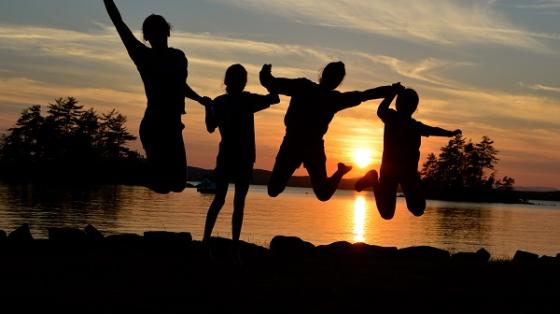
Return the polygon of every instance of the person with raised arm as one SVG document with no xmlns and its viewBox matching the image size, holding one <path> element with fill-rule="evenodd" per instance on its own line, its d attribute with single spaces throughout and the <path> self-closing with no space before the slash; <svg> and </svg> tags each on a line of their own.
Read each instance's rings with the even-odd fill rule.
<svg viewBox="0 0 560 314">
<path fill-rule="evenodd" d="M 232 219 L 232 237 L 235 251 L 237 251 L 243 220 L 245 201 L 251 179 L 253 175 L 253 168 L 256 158 L 254 114 L 280 102 L 277 94 L 260 95 L 244 91 L 247 81 L 247 71 L 241 64 L 234 64 L 227 69 L 224 81 L 226 88 L 226 93 L 214 99 L 213 104 L 206 107 L 206 122 L 207 130 L 212 134 L 218 127 L 221 138 L 219 146 L 219 151 L 216 162 L 215 174 L 217 187 L 214 199 L 209 208 L 206 220 L 204 234 L 204 243 L 209 242 L 218 215 L 224 204 L 228 189 L 229 182 L 235 183 L 234 207 Z"/>
<path fill-rule="evenodd" d="M 418 94 L 413 89 L 405 88 L 399 84 L 395 84 L 395 88 L 392 93 L 385 98 L 378 107 L 377 115 L 384 123 L 384 147 L 380 175 L 374 170 L 369 171 L 365 176 L 356 182 L 355 189 L 361 191 L 367 188 L 372 188 L 378 210 L 382 218 L 388 220 L 392 219 L 395 213 L 397 189 L 399 183 L 405 196 L 408 209 L 415 216 L 422 216 L 426 207 L 426 202 L 422 188 L 421 181 L 418 171 L 418 164 L 420 156 L 421 136 L 440 136 L 451 137 L 462 133 L 459 129 L 452 131 L 426 125 L 412 118 L 413 113 L 417 110 L 419 102 Z M 396 110 L 389 108 L 396 96 Z"/>
<path fill-rule="evenodd" d="M 326 164 L 326 158 L 323 138 L 327 131 L 330 123 L 337 112 L 358 105 L 367 100 L 384 98 L 394 92 L 394 86 L 385 86 L 363 91 L 340 92 L 335 89 L 342 83 L 345 76 L 345 65 L 341 62 L 331 62 L 324 68 L 319 83 L 303 78 L 291 79 L 274 77 L 271 72 L 271 65 L 264 65 L 260 75 L 261 82 L 270 92 L 291 96 L 291 100 L 284 120 L 286 128 L 286 132 L 283 141 L 279 150 L 268 186 L 268 193 L 271 197 L 275 197 L 282 193 L 295 170 L 303 164 L 310 176 L 312 187 L 317 198 L 321 201 L 328 201 L 335 192 L 342 177 L 352 169 L 343 163 L 338 163 L 338 169 L 331 177 L 327 177 Z"/>
<path fill-rule="evenodd" d="M 182 134 L 184 127 L 180 118 L 185 112 L 185 96 L 204 105 L 209 105 L 211 101 L 209 97 L 202 97 L 198 94 L 186 83 L 188 74 L 188 62 L 184 53 L 180 50 L 168 46 L 168 40 L 170 36 L 171 26 L 162 16 L 153 14 L 147 17 L 143 23 L 142 29 L 144 40 L 150 43 L 150 48 L 137 39 L 123 20 L 113 0 L 103 0 L 109 16 L 115 27 L 130 57 L 136 66 L 144 84 L 147 101 L 147 107 L 140 126 L 140 137 L 149 165 L 145 185 L 159 193 L 180 192 L 185 189 L 187 177 L 187 165 L 186 154 Z"/>
</svg>

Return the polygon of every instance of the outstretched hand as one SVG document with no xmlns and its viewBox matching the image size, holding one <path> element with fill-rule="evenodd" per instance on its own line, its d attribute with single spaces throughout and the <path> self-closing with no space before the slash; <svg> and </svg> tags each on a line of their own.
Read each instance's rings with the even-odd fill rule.
<svg viewBox="0 0 560 314">
<path fill-rule="evenodd" d="M 395 88 L 396 93 L 399 93 L 405 90 L 405 87 L 399 82 L 392 84 L 392 87 Z"/>
<path fill-rule="evenodd" d="M 208 107 L 212 106 L 213 102 L 211 98 L 206 96 L 204 96 L 200 101 L 200 102 L 203 106 Z"/>
<path fill-rule="evenodd" d="M 262 86 L 267 87 L 269 80 L 270 82 L 270 78 L 272 75 L 272 64 L 264 64 L 262 68 L 260 74 L 259 72 L 259 77 Z"/>
</svg>

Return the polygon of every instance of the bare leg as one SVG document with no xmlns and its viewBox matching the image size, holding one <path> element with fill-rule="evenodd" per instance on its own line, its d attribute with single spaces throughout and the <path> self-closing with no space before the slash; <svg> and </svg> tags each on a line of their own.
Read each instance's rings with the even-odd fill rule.
<svg viewBox="0 0 560 314">
<path fill-rule="evenodd" d="M 406 198 L 407 206 L 410 212 L 414 215 L 418 217 L 422 216 L 425 210 L 426 206 L 426 202 L 422 187 L 420 178 L 417 171 L 413 171 L 402 180 L 401 185 Z"/>
<path fill-rule="evenodd" d="M 387 175 L 381 177 L 381 179 L 378 179 L 377 171 L 373 170 L 368 173 L 370 177 L 373 190 L 377 207 L 380 214 L 383 219 L 388 220 L 392 219 L 394 216 L 396 205 L 396 195 L 398 183 L 397 179 Z"/>
<path fill-rule="evenodd" d="M 300 165 L 294 166 L 283 164 L 277 158 L 267 187 L 269 196 L 276 197 L 283 192 L 288 182 L 293 173 Z"/>
<path fill-rule="evenodd" d="M 290 141 L 285 138 L 279 149 L 270 179 L 267 187 L 269 196 L 276 197 L 283 192 L 289 180 L 293 173 L 301 164 L 299 147 L 291 145 Z"/>
<path fill-rule="evenodd" d="M 313 189 L 315 194 L 319 200 L 324 202 L 329 200 L 335 192 L 342 177 L 352 169 L 352 167 L 344 165 L 343 163 L 338 163 L 338 170 L 329 178 L 327 177 L 326 172 L 326 168 L 325 163 L 318 163 L 313 162 L 305 164 L 310 177 Z"/>
<path fill-rule="evenodd" d="M 239 241 L 241 232 L 244 214 L 244 209 L 246 196 L 248 192 L 249 186 L 249 182 L 244 182 L 242 183 L 236 183 L 235 188 L 234 205 L 234 209 L 232 217 L 232 238 L 234 242 L 234 245 Z"/>
<path fill-rule="evenodd" d="M 225 202 L 225 199 L 227 194 L 228 184 L 227 180 L 220 180 L 220 182 L 217 182 L 217 188 L 215 196 L 213 201 L 208 210 L 205 225 L 204 236 L 203 241 L 207 243 L 209 242 L 213 229 L 219 213 Z"/>
</svg>

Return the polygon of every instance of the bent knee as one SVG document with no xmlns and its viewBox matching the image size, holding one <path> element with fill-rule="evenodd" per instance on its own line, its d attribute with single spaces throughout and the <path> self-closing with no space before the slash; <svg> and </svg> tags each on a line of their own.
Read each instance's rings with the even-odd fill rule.
<svg viewBox="0 0 560 314">
<path fill-rule="evenodd" d="M 391 220 L 394 216 L 394 212 L 387 213 L 381 212 L 380 213 L 381 217 L 385 220 Z"/>
<path fill-rule="evenodd" d="M 327 195 L 320 193 L 316 193 L 316 196 L 318 200 L 322 202 L 326 202 L 330 200 L 332 196 L 333 195 Z"/>
<path fill-rule="evenodd" d="M 395 213 L 395 208 L 391 208 L 391 207 L 388 208 L 378 207 L 379 212 L 381 217 L 385 220 L 390 220 L 394 217 Z"/>
<path fill-rule="evenodd" d="M 409 210 L 414 216 L 419 217 L 423 215 L 425 211 L 425 206 L 415 206 L 411 208 L 409 208 Z"/>
</svg>

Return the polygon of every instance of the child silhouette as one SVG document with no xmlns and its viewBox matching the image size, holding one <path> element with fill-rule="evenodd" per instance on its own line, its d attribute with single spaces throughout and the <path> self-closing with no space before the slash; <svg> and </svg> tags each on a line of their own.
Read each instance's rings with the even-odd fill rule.
<svg viewBox="0 0 560 314">
<path fill-rule="evenodd" d="M 274 77 L 271 72 L 271 65 L 265 65 L 260 74 L 261 84 L 276 93 L 292 97 L 284 119 L 286 131 L 283 141 L 279 149 L 268 186 L 269 196 L 276 197 L 283 192 L 292 174 L 303 164 L 309 175 L 315 196 L 321 201 L 327 201 L 332 197 L 344 175 L 350 171 L 352 167 L 339 162 L 337 171 L 329 178 L 327 174 L 325 149 L 323 137 L 327 133 L 329 125 L 337 112 L 359 105 L 367 100 L 385 98 L 395 89 L 391 86 L 383 86 L 363 91 L 340 92 L 336 90 L 344 80 L 346 73 L 345 66 L 341 61 L 328 63 L 322 72 L 319 84 L 305 78 L 290 79 Z"/>
<path fill-rule="evenodd" d="M 358 192 L 372 186 L 377 206 L 382 218 L 389 220 L 395 215 L 397 185 L 400 184 L 406 199 L 408 209 L 416 216 L 423 215 L 426 205 L 426 201 L 422 190 L 421 181 L 417 170 L 420 154 L 421 136 L 445 136 L 449 137 L 461 134 L 461 130 L 450 131 L 440 128 L 426 125 L 412 118 L 412 114 L 416 111 L 419 101 L 418 94 L 412 89 L 406 89 L 397 82 L 393 93 L 384 99 L 378 107 L 377 115 L 384 123 L 384 147 L 380 175 L 374 170 L 369 171 L 364 177 L 357 181 L 355 188 Z M 389 108 L 398 93 L 395 110 Z"/>
<path fill-rule="evenodd" d="M 277 94 L 261 95 L 251 93 L 244 91 L 247 81 L 247 73 L 244 67 L 238 63 L 229 67 L 226 72 L 224 83 L 226 87 L 226 94 L 216 97 L 212 105 L 206 107 L 206 123 L 207 129 L 211 134 L 218 127 L 221 137 L 215 171 L 217 190 L 207 215 L 204 234 L 204 241 L 208 243 L 218 215 L 225 202 L 229 182 L 233 181 L 235 185 L 234 208 L 232 220 L 232 236 L 235 247 L 239 240 L 242 226 L 245 199 L 248 191 L 250 181 L 252 177 L 254 163 L 256 158 L 255 145 L 254 113 L 270 107 L 270 105 L 279 103 L 279 98 Z"/>
</svg>

